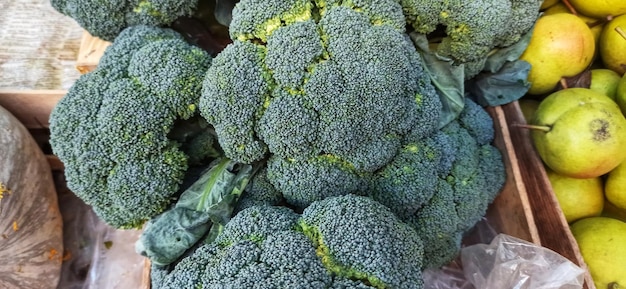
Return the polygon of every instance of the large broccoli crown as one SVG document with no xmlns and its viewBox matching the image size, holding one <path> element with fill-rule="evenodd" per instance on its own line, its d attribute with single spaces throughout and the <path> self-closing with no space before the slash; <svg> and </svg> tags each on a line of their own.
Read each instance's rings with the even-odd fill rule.
<svg viewBox="0 0 626 289">
<path fill-rule="evenodd" d="M 158 289 L 173 288 L 383 288 L 422 288 L 421 271 L 422 243 L 414 229 L 400 221 L 388 208 L 366 197 L 348 195 L 327 199 L 313 204 L 300 215 L 285 207 L 253 206 L 243 210 L 234 216 L 214 242 L 200 247 L 172 268 L 158 271 L 153 286 Z"/>
<path fill-rule="evenodd" d="M 181 143 L 193 139 L 198 135 L 190 133 L 178 139 L 170 139 L 170 133 L 180 120 L 193 119 L 196 115 L 201 83 L 211 60 L 210 56 L 201 50 L 187 44 L 173 31 L 166 29 L 137 26 L 125 29 L 102 57 L 102 63 L 96 70 L 81 77 L 56 106 L 50 117 L 50 142 L 54 151 L 64 163 L 69 188 L 89 205 L 107 223 L 116 227 L 134 227 L 162 211 L 176 192 L 188 166 L 188 157 L 181 148 Z M 207 148 L 203 153 L 211 154 L 215 151 Z"/>
<path fill-rule="evenodd" d="M 467 64 L 466 72 L 472 76 L 482 70 L 483 61 L 491 50 L 497 47 L 507 47 L 517 42 L 521 36 L 530 30 L 539 15 L 539 8 L 543 1 L 537 0 L 484 0 L 480 1 L 466 0 L 436 1 L 410 0 L 400 0 L 409 25 L 417 32 L 423 34 L 431 34 L 436 38 L 441 38 L 441 41 L 435 50 L 438 54 L 452 58 L 458 64 Z"/>
<path fill-rule="evenodd" d="M 220 144 L 229 158 L 246 163 L 269 157 L 268 174 L 271 183 L 284 193 L 285 186 L 304 192 L 322 175 L 335 179 L 348 179 L 352 185 L 341 191 L 336 188 L 320 188 L 323 194 L 347 194 L 355 191 L 361 181 L 356 180 L 381 168 L 391 161 L 402 145 L 402 138 L 416 126 L 422 128 L 421 134 L 426 135 L 436 128 L 442 104 L 421 64 L 420 56 L 404 32 L 405 22 L 400 5 L 393 0 L 329 1 L 292 0 L 288 1 L 266 0 L 260 1 L 242 0 L 234 8 L 230 31 L 233 43 L 217 56 L 207 74 L 200 103 L 201 114 L 215 127 Z M 302 207 L 319 198 L 315 198 L 296 205 Z M 303 174 L 283 175 L 297 171 Z"/>
<path fill-rule="evenodd" d="M 59 12 L 72 18 L 82 27 L 92 35 L 108 41 L 114 40 L 122 30 L 127 27 L 139 25 L 160 26 L 166 26 L 175 21 L 178 17 L 187 16 L 191 16 L 194 12 L 198 4 L 198 0 L 123 0 L 107 1 L 85 0 L 51 0 L 52 6 Z"/>
</svg>

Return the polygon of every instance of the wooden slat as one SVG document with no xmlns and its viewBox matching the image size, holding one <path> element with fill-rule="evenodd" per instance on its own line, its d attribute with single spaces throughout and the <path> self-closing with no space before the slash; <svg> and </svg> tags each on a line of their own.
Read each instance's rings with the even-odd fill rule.
<svg viewBox="0 0 626 289">
<path fill-rule="evenodd" d="M 519 159 L 519 167 L 528 195 L 531 208 L 541 241 L 541 245 L 562 255 L 586 270 L 584 289 L 596 289 L 586 264 L 583 259 L 577 244 L 572 234 L 554 193 L 542 162 L 531 141 L 530 133 L 527 129 L 516 127 L 515 124 L 524 124 L 525 120 L 517 102 L 501 106 L 506 116 L 514 151 Z"/>
<path fill-rule="evenodd" d="M 507 180 L 499 195 L 490 206 L 487 212 L 486 217 L 489 222 L 502 233 L 513 236 L 541 245 L 541 241 L 539 235 L 530 206 L 526 189 L 518 161 L 510 136 L 504 113 L 501 107 L 489 107 L 487 110 L 494 120 L 494 127 L 495 135 L 493 144 L 501 150 L 507 173 Z"/>
<path fill-rule="evenodd" d="M 85 31 L 83 33 L 76 63 L 76 68 L 80 73 L 84 74 L 93 70 L 97 67 L 99 60 L 103 54 L 106 49 L 111 43 L 109 42 L 93 36 Z"/>
<path fill-rule="evenodd" d="M 25 127 L 30 129 L 37 128 L 47 128 L 49 125 L 49 117 L 52 110 L 58 101 L 66 94 L 66 90 L 0 90 L 0 106 L 4 107 L 23 123 Z"/>
</svg>

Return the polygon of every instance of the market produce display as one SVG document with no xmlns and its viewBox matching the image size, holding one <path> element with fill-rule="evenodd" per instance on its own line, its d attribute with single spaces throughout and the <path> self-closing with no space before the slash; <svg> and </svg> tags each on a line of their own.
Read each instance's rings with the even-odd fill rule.
<svg viewBox="0 0 626 289">
<path fill-rule="evenodd" d="M 626 159 L 626 121 L 623 101 L 626 96 L 626 79 L 624 75 L 626 40 L 626 10 L 623 1 L 593 1 L 563 0 L 541 6 L 547 12 L 537 20 L 536 32 L 540 24 L 558 19 L 571 25 L 548 24 L 544 29 L 550 33 L 534 33 L 524 58 L 533 63 L 532 70 L 547 72 L 536 74 L 541 79 L 545 74 L 552 77 L 549 82 L 540 82 L 535 89 L 531 88 L 528 95 L 519 101 L 525 111 L 534 144 L 547 169 L 549 178 L 559 203 L 577 241 L 597 288 L 616 288 L 626 285 L 623 278 L 626 274 L 623 258 L 624 244 L 621 240 L 626 232 L 626 175 L 623 170 Z M 561 50 L 561 56 L 541 60 L 535 57 L 539 52 Z M 578 35 L 576 42 L 583 45 L 564 45 L 572 35 Z M 533 43 L 542 43 L 542 49 L 532 50 Z"/>
<path fill-rule="evenodd" d="M 500 151 L 494 145 L 494 123 L 483 107 L 493 101 L 512 101 L 526 92 L 528 65 L 518 59 L 529 40 L 531 28 L 539 15 L 540 1 L 495 0 L 486 5 L 466 0 L 444 5 L 392 0 L 320 1 L 298 0 L 241 0 L 234 7 L 227 22 L 230 43 L 221 51 L 208 51 L 188 36 L 203 37 L 172 24 L 128 21 L 109 34 L 112 41 L 95 70 L 82 76 L 56 106 L 50 118 L 51 148 L 64 164 L 68 187 L 112 227 L 127 229 L 146 226 L 136 250 L 152 260 L 152 288 L 423 288 L 421 271 L 446 265 L 458 255 L 463 237 L 482 217 L 505 183 L 506 172 Z M 125 17 L 140 17 L 139 12 L 168 18 L 179 14 L 154 10 L 171 4 L 143 0 L 117 9 L 133 8 Z M 114 12 L 86 8 L 70 17 L 97 22 L 92 12 L 116 16 Z M 483 83 L 480 90 L 465 90 L 465 83 L 479 74 Z M 498 84 L 489 97 L 475 95 L 493 78 Z M 198 5 L 191 14 L 202 14 Z"/>
</svg>

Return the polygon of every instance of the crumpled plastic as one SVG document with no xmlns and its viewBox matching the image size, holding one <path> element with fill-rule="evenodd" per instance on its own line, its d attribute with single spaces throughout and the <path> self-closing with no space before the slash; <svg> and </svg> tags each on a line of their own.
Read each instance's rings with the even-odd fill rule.
<svg viewBox="0 0 626 289">
<path fill-rule="evenodd" d="M 577 289 L 583 287 L 585 271 L 581 268 L 566 258 L 551 250 L 509 235 L 498 234 L 490 244 L 477 244 L 466 247 L 461 250 L 461 261 L 465 277 L 475 288 L 486 289 Z"/>
</svg>

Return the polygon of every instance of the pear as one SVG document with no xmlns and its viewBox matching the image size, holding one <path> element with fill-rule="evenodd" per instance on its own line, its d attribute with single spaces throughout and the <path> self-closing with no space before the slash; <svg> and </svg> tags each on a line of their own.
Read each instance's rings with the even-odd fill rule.
<svg viewBox="0 0 626 289">
<path fill-rule="evenodd" d="M 615 101 L 616 99 L 616 94 L 617 90 L 621 77 L 618 73 L 612 70 L 603 68 L 591 69 L 591 78 L 590 89 L 599 92 L 608 96 Z"/>
<path fill-rule="evenodd" d="M 607 20 L 598 19 L 579 14 L 575 15 L 585 22 L 590 28 L 597 43 L 598 39 L 599 40 L 602 29 L 604 24 Z M 560 13 L 567 13 L 571 14 L 572 12 L 566 5 L 559 1 L 559 2 L 552 5 L 543 12 L 543 16 L 548 15 Z"/>
<path fill-rule="evenodd" d="M 574 9 L 578 12 L 587 16 L 595 18 L 604 18 L 609 15 L 616 16 L 626 13 L 626 1 L 622 0 L 569 0 Z"/>
<path fill-rule="evenodd" d="M 575 76 L 587 68 L 593 60 L 595 51 L 595 40 L 593 34 L 587 24 L 575 15 L 566 13 L 559 13 L 540 17 L 536 22 L 530 41 L 526 49 L 520 57 L 520 59 L 528 62 L 531 66 L 527 80 L 531 83 L 528 93 L 532 95 L 539 95 L 552 92 L 561 78 Z"/>
<path fill-rule="evenodd" d="M 583 258 L 588 267 L 596 288 L 600 289 L 609 288 L 625 288 L 626 284 L 626 245 L 626 223 L 615 219 L 603 217 L 591 217 L 577 221 L 570 226 L 573 235 L 579 247 Z"/>
<path fill-rule="evenodd" d="M 619 107 L 620 107 L 623 114 L 626 115 L 626 74 L 625 76 L 624 74 L 618 83 L 615 96 L 615 100 Z"/>
<path fill-rule="evenodd" d="M 607 176 L 604 189 L 607 200 L 617 207 L 622 210 L 626 210 L 626 162 L 624 162 L 611 171 Z"/>
<path fill-rule="evenodd" d="M 619 165 L 626 157 L 626 119 L 615 102 L 605 95 L 585 88 L 569 88 L 552 93 L 542 100 L 531 121 L 531 137 L 540 157 L 549 168 L 560 174 L 575 178 L 591 178 L 600 176 L 607 173 Z"/>
<path fill-rule="evenodd" d="M 621 77 L 626 71 L 626 14 L 617 17 L 605 24 L 601 33 L 598 45 L 599 49 L 599 52 L 602 62 L 606 68 L 616 71 Z"/>
<path fill-rule="evenodd" d="M 550 182 L 551 186 L 561 209 L 568 223 L 572 223 L 580 219 L 588 217 L 600 216 L 604 207 L 604 189 L 601 177 L 587 178 L 573 178 L 561 175 L 554 172 L 549 169 L 545 169 Z"/>
</svg>

